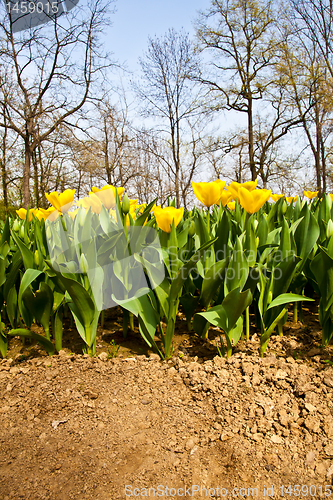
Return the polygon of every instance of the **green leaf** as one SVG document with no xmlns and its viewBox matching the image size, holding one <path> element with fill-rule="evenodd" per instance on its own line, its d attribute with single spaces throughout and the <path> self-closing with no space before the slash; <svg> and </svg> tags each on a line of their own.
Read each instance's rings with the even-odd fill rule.
<svg viewBox="0 0 333 500">
<path fill-rule="evenodd" d="M 55 351 L 54 347 L 51 341 L 50 341 L 44 337 L 30 330 L 20 328 L 18 329 L 9 330 L 8 335 L 13 336 L 19 336 L 27 338 L 32 338 L 42 345 L 45 349 L 49 355 L 53 355 Z"/>
<path fill-rule="evenodd" d="M 284 293 L 275 298 L 269 305 L 266 310 L 282 305 L 287 304 L 294 302 L 303 301 L 314 301 L 314 299 L 308 298 L 301 295 L 294 294 L 290 293 Z"/>
<path fill-rule="evenodd" d="M 223 283 L 225 270 L 228 264 L 228 259 L 224 259 L 217 262 L 209 269 L 206 272 L 202 284 L 201 292 L 200 297 L 200 301 L 203 307 L 207 308 L 213 299 L 219 287 Z"/>
<path fill-rule="evenodd" d="M 24 266 L 26 270 L 30 269 L 34 267 L 34 263 L 33 254 L 26 245 L 26 244 L 21 241 L 19 237 L 12 231 L 11 233 L 14 241 L 19 249 L 21 254 Z"/>
</svg>

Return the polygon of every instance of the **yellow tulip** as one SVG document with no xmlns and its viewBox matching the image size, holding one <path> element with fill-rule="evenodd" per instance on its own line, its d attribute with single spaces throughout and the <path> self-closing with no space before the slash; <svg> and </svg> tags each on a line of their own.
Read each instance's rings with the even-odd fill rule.
<svg viewBox="0 0 333 500">
<path fill-rule="evenodd" d="M 111 190 L 109 187 L 109 189 L 97 191 L 95 192 L 90 192 L 89 195 L 95 202 L 96 200 L 96 196 L 100 201 L 105 207 L 108 210 L 115 207 L 116 203 L 116 198 L 115 193 L 112 188 Z"/>
<path fill-rule="evenodd" d="M 312 192 L 310 191 L 303 191 L 304 195 L 311 200 L 312 199 L 316 197 L 318 195 L 319 191 Z"/>
<path fill-rule="evenodd" d="M 227 206 L 230 210 L 234 210 L 235 208 L 236 203 L 235 201 L 232 201 L 228 202 Z"/>
<path fill-rule="evenodd" d="M 109 185 L 105 185 L 100 189 L 96 187 L 93 186 L 92 188 L 92 192 L 95 193 L 110 189 L 112 189 L 115 197 L 117 190 L 118 194 L 120 200 L 125 190 L 123 187 L 117 188 L 115 186 Z"/>
<path fill-rule="evenodd" d="M 20 219 L 25 220 L 26 218 L 27 210 L 23 208 L 18 209 L 20 210 L 16 210 L 16 212 L 20 218 Z M 32 218 L 32 214 L 33 216 L 31 209 L 29 211 L 29 222 L 31 222 Z"/>
<path fill-rule="evenodd" d="M 280 198 L 284 197 L 284 194 L 271 194 L 271 200 L 272 198 L 274 202 L 277 202 Z"/>
<path fill-rule="evenodd" d="M 170 233 L 171 231 L 172 222 L 174 221 L 175 228 L 177 227 L 181 220 L 183 216 L 184 212 L 184 208 L 180 208 L 178 209 L 171 206 L 163 208 L 157 207 L 155 208 L 154 213 L 158 227 L 167 233 Z"/>
<path fill-rule="evenodd" d="M 237 182 L 233 182 L 228 186 L 226 188 L 232 195 L 232 199 L 240 201 L 239 194 L 239 190 L 241 187 L 246 189 L 250 192 L 257 188 L 257 179 L 254 181 L 250 181 L 242 183 Z"/>
<path fill-rule="evenodd" d="M 138 199 L 129 199 L 131 209 L 130 207 L 130 210 L 132 210 L 132 208 L 135 209 L 137 208 Z"/>
<path fill-rule="evenodd" d="M 218 179 L 213 182 L 197 182 L 199 183 L 192 182 L 192 187 L 195 195 L 197 199 L 203 203 L 206 207 L 210 207 L 210 206 L 215 204 L 219 204 L 225 184 L 225 181 L 220 181 L 222 180 Z"/>
<path fill-rule="evenodd" d="M 298 198 L 298 196 L 292 197 L 294 196 L 289 196 L 291 197 L 286 197 L 286 201 L 289 203 L 291 203 L 295 202 Z"/>
<path fill-rule="evenodd" d="M 333 194 L 329 194 L 330 197 L 333 202 Z"/>
<path fill-rule="evenodd" d="M 40 208 L 39 211 L 42 216 L 41 218 L 45 219 L 44 220 L 48 219 L 50 220 L 54 220 L 59 216 L 59 212 L 53 207 L 49 207 L 48 209 L 44 209 Z M 54 214 L 51 219 L 51 214 Z"/>
<path fill-rule="evenodd" d="M 77 205 L 82 206 L 85 210 L 89 210 L 89 208 L 91 208 L 91 212 L 99 214 L 101 212 L 102 204 L 101 200 L 100 199 L 95 193 L 91 193 L 91 195 L 82 199 L 77 202 Z"/>
<path fill-rule="evenodd" d="M 232 194 L 230 192 L 223 190 L 222 193 L 220 200 L 220 201 L 224 207 L 225 206 L 229 203 L 232 198 Z"/>
<path fill-rule="evenodd" d="M 68 214 L 72 219 L 73 220 L 75 219 L 77 212 L 78 214 L 79 208 L 75 209 L 74 211 L 68 212 Z"/>
<path fill-rule="evenodd" d="M 40 221 L 42 219 L 44 219 L 44 215 L 42 211 L 40 210 L 42 209 L 33 209 L 33 215 Z"/>
<path fill-rule="evenodd" d="M 245 210 L 250 214 L 257 212 L 263 205 L 267 201 L 268 201 L 271 196 L 271 190 L 260 190 L 250 191 L 240 186 L 239 193 L 240 203 Z"/>
<path fill-rule="evenodd" d="M 75 189 L 69 190 L 71 189 L 68 189 L 63 192 L 59 194 L 57 191 L 52 192 L 49 194 L 45 193 L 45 195 L 50 204 L 56 209 L 60 212 L 64 213 L 68 211 L 73 204 L 74 202 L 74 196 L 76 191 Z"/>
</svg>

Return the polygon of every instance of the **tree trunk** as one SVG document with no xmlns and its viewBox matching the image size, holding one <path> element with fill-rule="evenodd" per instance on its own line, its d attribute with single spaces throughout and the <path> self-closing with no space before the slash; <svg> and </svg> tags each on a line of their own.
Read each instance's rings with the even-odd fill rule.
<svg viewBox="0 0 333 500">
<path fill-rule="evenodd" d="M 29 184 L 30 176 L 31 156 L 29 136 L 26 136 L 25 141 L 25 159 L 23 175 L 23 200 L 24 208 L 27 209 L 30 203 L 30 188 Z"/>
<path fill-rule="evenodd" d="M 36 149 L 35 149 L 32 154 L 33 167 L 34 171 L 34 191 L 35 203 L 36 209 L 39 205 L 39 183 L 38 170 L 37 157 L 37 153 Z"/>
<path fill-rule="evenodd" d="M 249 162 L 251 174 L 251 181 L 255 181 L 257 177 L 257 175 L 254 156 L 254 150 L 253 127 L 253 115 L 252 102 L 252 98 L 250 95 L 248 98 L 248 109 L 247 113 L 248 117 L 248 144 L 249 158 Z"/>
<path fill-rule="evenodd" d="M 316 140 L 315 161 L 316 178 L 317 182 L 317 190 L 319 190 L 319 195 L 323 194 L 322 193 L 321 178 L 321 163 L 320 159 L 321 141 L 321 131 L 320 122 L 318 114 L 318 110 L 316 109 L 315 115 L 316 135 Z"/>
<path fill-rule="evenodd" d="M 7 215 L 8 211 L 8 198 L 7 181 L 6 160 L 6 145 L 7 131 L 7 127 L 5 127 L 4 132 L 2 144 L 2 149 L 1 170 L 1 174 L 3 193 L 3 201 L 5 209 L 5 212 Z M 4 116 L 4 121 L 5 119 L 5 113 Z M 5 123 L 6 125 L 6 120 Z"/>
</svg>

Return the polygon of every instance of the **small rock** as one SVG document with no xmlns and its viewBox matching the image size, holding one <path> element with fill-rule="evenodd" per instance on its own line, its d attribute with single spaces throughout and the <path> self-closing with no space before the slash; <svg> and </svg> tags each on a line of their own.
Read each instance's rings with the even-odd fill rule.
<svg viewBox="0 0 333 500">
<path fill-rule="evenodd" d="M 177 374 L 177 370 L 173 367 L 170 367 L 168 371 L 169 375 L 173 376 Z"/>
<path fill-rule="evenodd" d="M 283 443 L 283 438 L 280 436 L 274 434 L 274 435 L 271 436 L 271 441 L 275 444 L 279 444 Z"/>
<path fill-rule="evenodd" d="M 105 352 L 103 352 L 99 354 L 98 357 L 101 361 L 106 362 L 108 359 L 108 354 Z"/>
<path fill-rule="evenodd" d="M 320 349 L 313 347 L 315 348 L 311 348 L 308 352 L 307 354 L 310 358 L 311 357 L 321 354 L 322 351 Z"/>
<path fill-rule="evenodd" d="M 318 433 L 320 429 L 320 422 L 316 417 L 312 416 L 308 416 L 305 420 L 304 423 L 305 427 L 311 432 Z"/>
<path fill-rule="evenodd" d="M 327 386 L 333 388 L 333 379 L 331 378 L 326 377 L 323 379 L 323 383 Z"/>
<path fill-rule="evenodd" d="M 310 412 L 316 411 L 316 407 L 314 406 L 310 403 L 305 403 L 305 407 L 307 411 L 308 410 Z"/>
<path fill-rule="evenodd" d="M 313 465 L 317 455 L 318 454 L 314 451 L 312 450 L 308 452 L 306 456 L 306 463 L 308 466 Z"/>
<path fill-rule="evenodd" d="M 194 438 L 190 438 L 186 441 L 185 445 L 185 449 L 188 451 L 192 450 L 195 446 L 197 442 L 198 441 Z"/>
<path fill-rule="evenodd" d="M 326 470 L 326 466 L 324 462 L 321 462 L 317 464 L 315 471 L 318 475 L 323 476 L 325 475 Z"/>
<path fill-rule="evenodd" d="M 160 356 L 159 355 L 155 353 L 151 353 L 149 357 L 150 362 L 151 361 L 156 360 L 160 360 Z"/>
<path fill-rule="evenodd" d="M 324 449 L 326 455 L 329 456 L 333 456 L 333 445 L 331 444 L 329 445 L 327 445 Z"/>
<path fill-rule="evenodd" d="M 326 476 L 328 478 L 332 476 L 333 476 L 333 464 L 332 464 L 327 471 Z"/>
</svg>

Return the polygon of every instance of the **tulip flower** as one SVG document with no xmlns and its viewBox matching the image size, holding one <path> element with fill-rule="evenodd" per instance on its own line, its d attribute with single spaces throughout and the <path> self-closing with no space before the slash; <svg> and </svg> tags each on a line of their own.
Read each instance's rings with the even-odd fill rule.
<svg viewBox="0 0 333 500">
<path fill-rule="evenodd" d="M 240 186 L 239 193 L 240 203 L 245 210 L 250 214 L 257 212 L 271 196 L 271 190 L 259 190 L 250 191 Z"/>
<path fill-rule="evenodd" d="M 78 214 L 79 208 L 75 209 L 74 211 L 68 212 L 68 214 L 72 219 L 73 220 L 75 219 L 77 212 Z"/>
<path fill-rule="evenodd" d="M 271 197 L 275 203 L 276 202 L 281 198 L 284 197 L 284 194 L 271 194 Z"/>
<path fill-rule="evenodd" d="M 43 208 L 38 209 L 39 212 L 42 218 L 45 220 L 47 219 L 51 221 L 55 220 L 59 215 L 59 214 L 58 210 L 53 207 L 49 207 L 48 209 L 41 209 Z M 51 215 L 51 214 L 53 214 L 52 218 Z"/>
<path fill-rule="evenodd" d="M 20 218 L 20 219 L 25 220 L 26 218 L 27 210 L 23 208 L 18 209 L 20 210 L 16 210 L 16 212 Z M 29 211 L 29 222 L 31 222 L 33 213 L 31 208 Z"/>
<path fill-rule="evenodd" d="M 109 185 L 105 185 L 100 189 L 96 187 L 93 186 L 92 188 L 92 192 L 95 193 L 110 189 L 112 189 L 114 194 L 115 197 L 117 191 L 120 200 L 125 190 L 123 187 L 117 188 L 115 186 Z"/>
<path fill-rule="evenodd" d="M 100 199 L 96 194 L 97 193 L 91 193 L 91 195 L 82 199 L 77 202 L 77 205 L 82 206 L 86 211 L 90 208 L 93 213 L 97 213 L 98 215 L 101 211 L 102 205 L 102 203 Z"/>
<path fill-rule="evenodd" d="M 236 203 L 235 201 L 231 201 L 227 203 L 227 207 L 231 210 L 234 210 L 235 208 Z"/>
<path fill-rule="evenodd" d="M 71 189 L 68 189 L 63 192 L 59 194 L 57 191 L 52 192 L 49 194 L 45 193 L 45 195 L 50 204 L 56 209 L 60 212 L 64 213 L 68 211 L 73 204 L 74 202 L 74 196 L 76 191 L 75 189 L 69 190 Z"/>
<path fill-rule="evenodd" d="M 218 179 L 213 182 L 197 182 L 199 183 L 192 182 L 192 187 L 195 195 L 198 200 L 202 202 L 205 206 L 209 208 L 210 206 L 215 204 L 219 204 L 225 184 L 225 181 L 220 181 L 222 180 Z"/>
<path fill-rule="evenodd" d="M 172 222 L 174 221 L 175 228 L 177 227 L 181 220 L 183 216 L 184 212 L 184 208 L 177 209 L 177 208 L 171 206 L 163 208 L 156 207 L 154 213 L 158 227 L 167 233 L 170 233 L 171 231 Z"/>
<path fill-rule="evenodd" d="M 106 189 L 103 189 L 99 191 L 91 192 L 90 191 L 89 195 L 96 203 L 96 199 L 97 197 L 100 201 L 105 207 L 108 210 L 115 207 L 116 203 L 116 198 L 114 190 L 110 188 Z"/>
<path fill-rule="evenodd" d="M 318 195 L 319 191 L 312 192 L 310 191 L 303 191 L 304 195 L 311 200 L 312 199 L 316 197 Z"/>
<path fill-rule="evenodd" d="M 250 181 L 242 183 L 234 182 L 233 182 L 228 186 L 226 188 L 232 195 L 232 197 L 235 201 L 237 198 L 238 202 L 240 200 L 239 195 L 239 190 L 241 187 L 246 189 L 250 192 L 257 188 L 257 179 L 254 181 Z"/>
<path fill-rule="evenodd" d="M 40 210 L 42 209 L 33 209 L 33 215 L 40 221 L 42 219 L 44 219 L 44 215 L 42 211 Z"/>
<path fill-rule="evenodd" d="M 294 196 L 289 196 L 291 197 L 286 197 L 286 201 L 289 203 L 291 203 L 295 202 L 298 198 L 298 196 L 292 197 Z"/>
<path fill-rule="evenodd" d="M 221 202 L 223 206 L 226 206 L 230 201 L 232 198 L 232 194 L 229 192 L 225 190 L 223 190 L 222 193 L 220 200 L 220 204 Z"/>
</svg>

